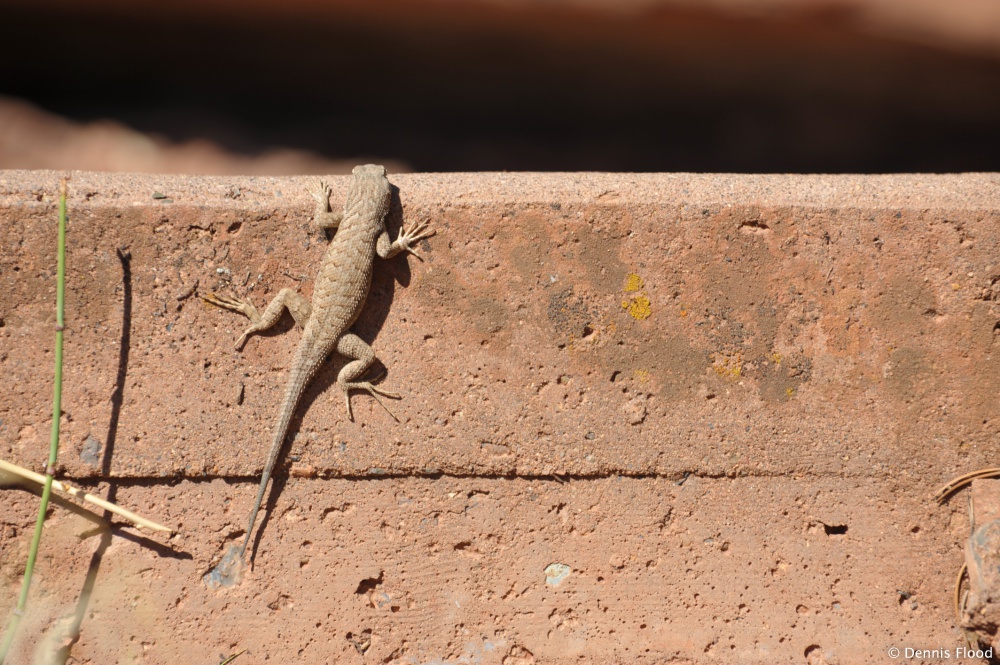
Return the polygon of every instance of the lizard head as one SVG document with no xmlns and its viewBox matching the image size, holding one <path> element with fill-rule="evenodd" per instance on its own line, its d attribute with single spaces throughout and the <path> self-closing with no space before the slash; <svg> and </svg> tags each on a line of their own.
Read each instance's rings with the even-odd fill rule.
<svg viewBox="0 0 1000 665">
<path fill-rule="evenodd" d="M 352 174 L 356 176 L 363 175 L 367 175 L 379 177 L 385 177 L 386 174 L 384 165 L 367 164 L 365 165 L 360 165 L 353 167 Z"/>
<path fill-rule="evenodd" d="M 348 193 L 348 200 L 345 209 L 353 209 L 364 202 L 375 202 L 377 223 L 382 223 L 390 205 L 391 197 L 391 186 L 386 177 L 385 167 L 381 165 L 368 164 L 354 167 L 352 171 L 354 178 L 354 183 Z"/>
</svg>

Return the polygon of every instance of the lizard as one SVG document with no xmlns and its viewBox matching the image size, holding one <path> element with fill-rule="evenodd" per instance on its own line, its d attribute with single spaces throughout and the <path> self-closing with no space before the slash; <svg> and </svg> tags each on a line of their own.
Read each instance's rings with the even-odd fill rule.
<svg viewBox="0 0 1000 665">
<path fill-rule="evenodd" d="M 303 334 L 290 367 L 286 390 L 272 433 L 271 445 L 248 521 L 247 531 L 237 557 L 243 560 L 271 476 L 287 435 L 291 419 L 307 386 L 329 355 L 334 351 L 350 360 L 339 372 L 335 383 L 344 393 L 348 418 L 353 421 L 349 391 L 357 389 L 366 391 L 388 411 L 377 395 L 398 399 L 400 395 L 377 388 L 369 381 L 360 381 L 376 359 L 373 349 L 350 330 L 360 314 L 370 289 L 375 255 L 388 260 L 404 251 L 423 259 L 412 245 L 435 234 L 427 220 L 401 230 L 395 241 L 390 241 L 384 222 L 391 201 L 391 187 L 382 165 L 356 165 L 343 211 L 332 211 L 330 204 L 331 187 L 321 181 L 312 194 L 317 203 L 313 223 L 324 229 L 336 229 L 317 273 L 311 303 L 294 289 L 282 288 L 261 315 L 251 302 L 213 293 L 201 298 L 208 303 L 244 314 L 252 323 L 237 341 L 236 348 L 241 351 L 250 335 L 273 327 L 287 308 Z"/>
</svg>

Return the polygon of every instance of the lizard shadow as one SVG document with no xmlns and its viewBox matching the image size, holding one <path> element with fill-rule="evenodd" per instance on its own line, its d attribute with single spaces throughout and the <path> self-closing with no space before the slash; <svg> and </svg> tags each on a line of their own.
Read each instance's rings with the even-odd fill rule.
<svg viewBox="0 0 1000 665">
<path fill-rule="evenodd" d="M 374 343 L 387 320 L 395 294 L 397 284 L 405 289 L 411 283 L 412 274 L 406 252 L 387 261 L 376 258 L 371 287 L 361 314 L 350 330 L 375 349 L 376 358 L 369 370 L 363 378 L 377 384 L 384 382 L 388 378 L 389 370 L 379 357 L 379 350 Z M 336 381 L 339 373 L 348 360 L 336 353 L 332 353 L 306 389 L 292 417 L 287 435 L 279 456 L 279 467 L 284 471 L 283 459 L 300 428 L 303 418 L 316 400 L 329 391 L 337 392 Z M 272 486 L 268 494 L 262 519 L 251 546 L 249 560 L 251 566 L 258 546 L 282 489 L 288 481 L 287 472 L 272 475 Z M 386 216 L 385 225 L 390 237 L 396 239 L 403 225 L 402 204 L 398 187 L 391 185 L 390 209 Z M 294 326 L 289 314 L 284 312 L 280 323 L 272 329 L 275 335 Z M 365 393 L 351 393 L 355 400 Z M 329 238 L 336 232 L 326 232 Z M 340 399 L 339 393 L 334 399 Z"/>
<path fill-rule="evenodd" d="M 284 474 L 272 476 L 271 487 L 268 497 L 264 505 L 263 514 L 250 547 L 250 555 L 248 559 L 252 569 L 254 560 L 258 547 L 269 522 L 274 509 L 277 504 L 277 500 L 289 479 L 289 475 Z"/>
</svg>

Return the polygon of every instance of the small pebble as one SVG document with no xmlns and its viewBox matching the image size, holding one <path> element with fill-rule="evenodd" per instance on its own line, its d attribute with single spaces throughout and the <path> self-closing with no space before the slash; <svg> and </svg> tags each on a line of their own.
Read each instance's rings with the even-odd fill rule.
<svg viewBox="0 0 1000 665">
<path fill-rule="evenodd" d="M 546 567 L 544 571 L 546 576 L 546 584 L 553 586 L 557 586 L 570 574 L 571 569 L 568 565 L 560 563 L 553 563 Z"/>
</svg>

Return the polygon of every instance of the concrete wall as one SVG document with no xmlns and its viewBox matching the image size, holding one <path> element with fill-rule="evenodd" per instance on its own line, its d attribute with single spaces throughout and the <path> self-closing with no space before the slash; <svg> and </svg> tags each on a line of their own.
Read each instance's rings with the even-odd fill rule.
<svg viewBox="0 0 1000 665">
<path fill-rule="evenodd" d="M 86 613 L 73 657 L 100 663 L 134 654 L 136 662 L 201 662 L 248 647 L 247 662 L 300 659 L 304 662 L 666 662 L 879 662 L 889 647 L 958 647 L 950 593 L 968 528 L 964 499 L 938 509 L 928 496 L 953 475 L 996 463 L 1000 262 L 997 174 L 934 176 L 784 176 L 483 173 L 389 176 L 399 191 L 388 225 L 429 219 L 439 233 L 420 247 L 424 258 L 380 263 L 358 333 L 372 343 L 387 373 L 382 385 L 404 396 L 392 405 L 398 424 L 364 393 L 353 397 L 355 422 L 347 421 L 332 360 L 305 396 L 256 550 L 255 566 L 237 589 L 208 590 L 200 580 L 242 531 L 298 334 L 290 320 L 234 351 L 246 319 L 190 297 L 192 290 L 248 296 L 260 307 L 282 287 L 310 288 L 327 240 L 309 225 L 311 179 L 75 174 L 70 205 L 62 475 L 109 489 L 124 506 L 181 530 L 170 539 L 121 529 L 102 541 L 83 518 L 57 506 L 47 529 L 24 654 L 83 606 Z M 0 457 L 40 469 L 50 426 L 57 172 L 0 172 Z M 13 604 L 37 500 L 11 489 L 0 504 L 3 607 Z M 552 562 L 569 565 L 570 575 L 555 587 L 543 570 Z M 88 568 L 94 572 L 94 597 L 79 600 Z M 335 177 L 333 201 L 342 201 L 349 179 Z"/>
</svg>

